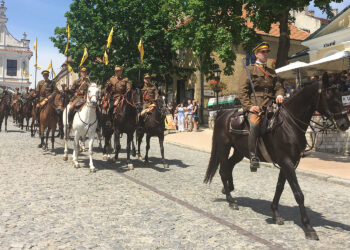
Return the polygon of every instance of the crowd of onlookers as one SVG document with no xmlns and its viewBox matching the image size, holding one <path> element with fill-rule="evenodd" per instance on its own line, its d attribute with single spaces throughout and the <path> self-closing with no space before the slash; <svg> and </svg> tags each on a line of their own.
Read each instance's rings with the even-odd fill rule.
<svg viewBox="0 0 350 250">
<path fill-rule="evenodd" d="M 175 108 L 172 103 L 168 103 L 168 110 L 169 112 L 172 116 L 176 126 L 176 129 L 180 132 L 186 131 L 191 132 L 197 132 L 199 127 L 198 124 L 199 124 L 198 113 L 198 102 L 195 100 L 192 101 L 190 100 L 187 101 L 187 106 L 185 107 L 184 103 L 180 103 Z"/>
</svg>

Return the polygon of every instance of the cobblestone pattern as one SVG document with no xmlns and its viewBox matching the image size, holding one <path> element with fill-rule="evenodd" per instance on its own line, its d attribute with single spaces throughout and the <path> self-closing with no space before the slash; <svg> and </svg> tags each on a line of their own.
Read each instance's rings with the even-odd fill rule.
<svg viewBox="0 0 350 250">
<path fill-rule="evenodd" d="M 244 163 L 238 164 L 234 171 L 235 189 L 234 195 L 238 201 L 241 210 L 231 210 L 220 191 L 222 186 L 219 176 L 215 177 L 211 186 L 202 183 L 209 159 L 209 154 L 165 144 L 165 152 L 170 168 L 165 170 L 161 164 L 158 140 L 152 140 L 150 154 L 150 163 L 146 165 L 134 159 L 135 170 L 129 171 L 126 165 L 124 150 L 121 155 L 122 161 L 111 164 L 102 161 L 102 153 L 94 154 L 95 166 L 100 170 L 93 174 L 89 174 L 87 153 L 81 158 L 86 168 L 74 169 L 70 161 L 66 162 L 62 161 L 63 144 L 56 144 L 57 157 L 36 148 L 39 138 L 30 138 L 29 133 L 23 133 L 10 124 L 9 133 L 0 133 L 0 249 L 181 249 L 266 249 L 271 247 L 297 249 L 350 249 L 350 188 L 304 176 L 299 178 L 311 221 L 320 238 L 318 242 L 306 240 L 300 225 L 299 210 L 288 185 L 282 195 L 280 211 L 285 220 L 285 225 L 279 226 L 272 224 L 270 206 L 278 176 L 278 170 L 269 168 L 260 168 L 256 174 L 250 173 L 248 165 Z M 234 225 L 233 229 L 213 219 L 213 216 Z M 266 244 L 258 239 L 263 239 L 272 245 Z M 192 208 L 188 208 L 185 204 L 190 204 Z"/>
</svg>

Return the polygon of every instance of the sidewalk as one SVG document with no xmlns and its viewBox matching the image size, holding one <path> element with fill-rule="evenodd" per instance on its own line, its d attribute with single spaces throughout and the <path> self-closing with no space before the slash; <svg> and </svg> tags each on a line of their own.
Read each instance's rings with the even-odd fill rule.
<svg viewBox="0 0 350 250">
<path fill-rule="evenodd" d="M 335 177 L 350 180 L 350 157 L 343 156 L 324 153 L 318 152 L 311 152 L 306 154 L 306 157 L 302 158 L 298 167 L 298 170 L 301 170 L 306 173 L 312 175 L 317 175 L 317 177 L 326 179 L 330 177 Z M 207 128 L 205 128 L 197 132 L 176 132 L 172 131 L 165 136 L 165 141 L 171 143 L 192 148 L 211 153 L 212 131 Z"/>
</svg>

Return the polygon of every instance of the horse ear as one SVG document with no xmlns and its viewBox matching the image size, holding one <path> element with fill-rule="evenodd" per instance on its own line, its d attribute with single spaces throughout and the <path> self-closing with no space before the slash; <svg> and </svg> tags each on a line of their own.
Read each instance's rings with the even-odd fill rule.
<svg viewBox="0 0 350 250">
<path fill-rule="evenodd" d="M 322 82 L 323 88 L 327 88 L 329 85 L 329 76 L 327 72 L 324 72 L 322 76 Z"/>
</svg>

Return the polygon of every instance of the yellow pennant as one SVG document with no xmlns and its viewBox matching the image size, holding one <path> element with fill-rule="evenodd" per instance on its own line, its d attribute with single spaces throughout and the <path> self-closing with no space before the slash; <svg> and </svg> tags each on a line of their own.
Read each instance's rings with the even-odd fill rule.
<svg viewBox="0 0 350 250">
<path fill-rule="evenodd" d="M 53 68 L 51 68 L 51 70 L 55 79 L 56 75 L 56 74 Z"/>
<path fill-rule="evenodd" d="M 140 53 L 141 62 L 143 65 L 144 50 L 142 40 L 142 39 L 141 37 L 139 44 L 138 45 L 138 49 Z"/>
<path fill-rule="evenodd" d="M 52 67 L 52 60 L 51 60 L 47 68 L 47 70 L 51 69 Z"/>
<path fill-rule="evenodd" d="M 34 44 L 33 47 L 34 51 L 37 52 L 37 39 L 36 39 Z"/>
<path fill-rule="evenodd" d="M 67 42 L 64 54 L 66 55 L 68 51 L 69 44 L 70 34 L 70 30 L 68 22 L 67 25 L 66 29 L 67 37 Z"/>
<path fill-rule="evenodd" d="M 80 63 L 79 67 L 81 67 L 88 57 L 87 47 L 85 45 L 84 47 L 84 51 L 83 56 Z"/>
<path fill-rule="evenodd" d="M 72 67 L 68 64 L 68 71 L 71 72 L 73 71 Z"/>
<path fill-rule="evenodd" d="M 33 66 L 37 69 L 41 70 L 42 68 L 43 67 L 36 64 Z"/>
<path fill-rule="evenodd" d="M 113 34 L 114 30 L 113 32 L 113 27 L 112 27 L 107 40 L 107 49 L 110 48 L 112 40 Z"/>
<path fill-rule="evenodd" d="M 108 65 L 109 61 L 108 60 L 108 55 L 106 51 L 104 52 L 103 61 L 105 64 L 106 65 Z"/>
</svg>

